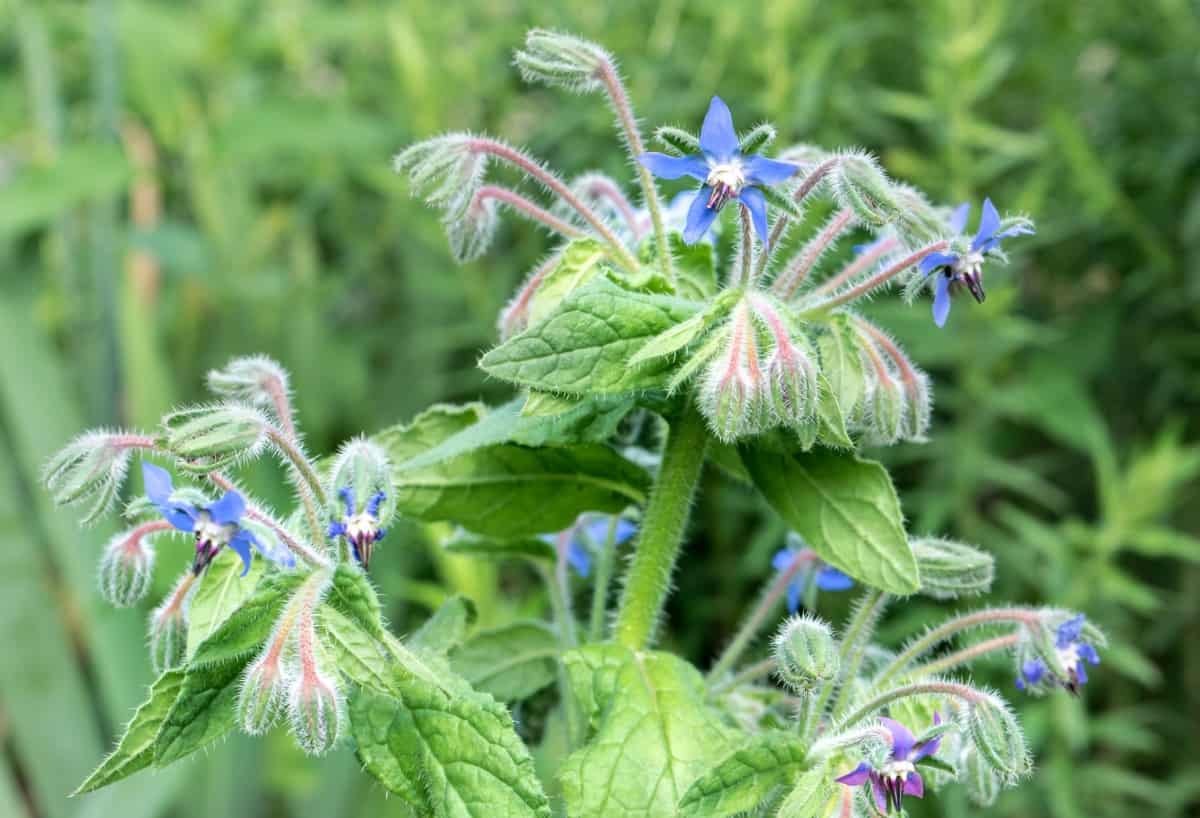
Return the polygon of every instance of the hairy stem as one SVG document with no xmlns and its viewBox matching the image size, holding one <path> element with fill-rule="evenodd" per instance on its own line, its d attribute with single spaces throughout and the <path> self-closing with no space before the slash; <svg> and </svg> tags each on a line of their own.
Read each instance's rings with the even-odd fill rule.
<svg viewBox="0 0 1200 818">
<path fill-rule="evenodd" d="M 971 662 L 978 658 L 994 652 L 1006 650 L 1016 645 L 1020 638 L 1017 633 L 992 638 L 915 667 L 906 675 L 910 678 L 919 678 L 925 676 L 940 674 Z"/>
<path fill-rule="evenodd" d="M 873 590 L 863 598 L 861 609 L 855 623 L 857 627 L 854 632 L 848 631 L 841 647 L 841 666 L 840 677 L 841 681 L 832 711 L 835 716 L 847 706 L 853 687 L 853 683 L 859 673 L 869 642 L 869 631 L 873 630 L 884 608 L 890 600 L 890 596 L 881 591 Z"/>
<path fill-rule="evenodd" d="M 261 386 L 271 399 L 283 433 L 290 439 L 294 441 L 298 440 L 294 414 L 286 386 L 280 378 L 275 376 L 268 376 L 261 381 Z"/>
<path fill-rule="evenodd" d="M 760 661 L 747 666 L 731 676 L 717 684 L 713 685 L 710 691 L 710 696 L 715 696 L 728 690 L 735 689 L 741 685 L 769 676 L 777 667 L 777 661 L 772 657 Z M 709 679 L 713 678 L 711 673 Z"/>
<path fill-rule="evenodd" d="M 847 208 L 834 214 L 822 229 L 809 241 L 786 269 L 773 283 L 772 288 L 781 298 L 790 299 L 808 276 L 823 254 L 852 223 L 855 213 Z"/>
<path fill-rule="evenodd" d="M 499 323 L 499 327 L 502 340 L 510 337 L 521 329 L 527 322 L 530 303 L 548 274 L 557 267 L 562 257 L 562 252 L 556 252 L 536 268 L 521 287 L 517 294 L 502 311 Z"/>
<path fill-rule="evenodd" d="M 312 566 L 321 568 L 330 566 L 330 562 L 326 557 L 314 551 L 291 535 L 285 527 L 273 517 L 247 500 L 246 515 L 271 529 L 291 551 Z M 212 472 L 207 475 L 210 481 L 226 491 L 233 490 L 238 491 L 245 496 L 230 479 L 218 472 Z"/>
<path fill-rule="evenodd" d="M 1014 623 L 1033 627 L 1041 622 L 1038 614 L 1032 610 L 1020 608 L 1004 608 L 984 610 L 952 618 L 914 641 L 881 671 L 875 682 L 876 685 L 881 685 L 893 679 L 902 672 L 907 665 L 940 643 L 960 632 L 976 627 L 994 624 Z"/>
<path fill-rule="evenodd" d="M 635 241 L 641 238 L 643 232 L 637 218 L 632 205 L 621 190 L 606 177 L 597 176 L 591 178 L 589 187 L 591 195 L 609 200 L 620 214 L 627 225 Z"/>
<path fill-rule="evenodd" d="M 881 286 L 897 275 L 903 272 L 932 253 L 944 250 L 949 246 L 949 241 L 942 240 L 922 248 L 903 259 L 885 268 L 861 283 L 840 294 L 818 302 L 805 312 L 822 311 L 851 302 Z"/>
<path fill-rule="evenodd" d="M 477 206 L 487 199 L 494 199 L 508 205 L 521 214 L 534 221 L 542 224 L 551 230 L 571 239 L 578 238 L 585 235 L 584 231 L 560 219 L 525 197 L 506 187 L 495 185 L 485 185 L 477 191 L 471 206 Z"/>
<path fill-rule="evenodd" d="M 566 184 L 539 164 L 518 151 L 503 143 L 483 137 L 471 139 L 472 149 L 488 153 L 506 161 L 522 170 L 543 184 L 577 212 L 610 246 L 617 261 L 631 271 L 638 269 L 638 262 L 620 240 L 595 212 L 579 199 Z"/>
<path fill-rule="evenodd" d="M 733 282 L 738 286 L 745 287 L 751 283 L 751 277 L 753 272 L 752 265 L 753 237 L 751 219 L 749 209 L 742 205 L 739 209 L 741 225 L 740 256 L 740 264 L 736 278 Z"/>
<path fill-rule="evenodd" d="M 790 217 L 782 213 L 776 220 L 773 226 L 764 252 L 759 257 L 754 280 L 762 280 L 772 250 L 777 247 L 790 224 Z M 823 162 L 812 170 L 804 179 L 793 194 L 793 200 L 800 205 L 804 200 L 836 165 L 839 159 L 833 158 Z"/>
<path fill-rule="evenodd" d="M 624 86 L 615 68 L 607 58 L 599 62 L 598 71 L 620 123 L 630 157 L 637 170 L 645 204 L 651 218 L 658 252 L 658 259 L 660 268 L 669 281 L 673 281 L 672 261 L 661 211 L 661 205 L 656 185 L 650 172 L 638 161 L 638 157 L 645 153 L 645 147 Z"/>
<path fill-rule="evenodd" d="M 852 661 L 852 654 L 858 642 L 865 641 L 863 637 L 872 626 L 873 619 L 876 615 L 876 608 L 885 602 L 886 596 L 883 592 L 875 589 L 868 589 L 861 598 L 855 611 L 842 636 L 839 648 L 839 676 L 835 682 L 826 684 L 819 692 L 816 703 L 807 720 L 800 725 L 801 736 L 808 740 L 815 736 L 829 700 L 838 686 L 845 687 L 853 679 L 846 673 Z"/>
<path fill-rule="evenodd" d="M 644 648 L 651 640 L 670 589 L 671 578 L 689 516 L 691 501 L 700 478 L 708 441 L 708 434 L 702 417 L 696 407 L 689 402 L 671 427 L 665 446 L 656 484 L 644 513 L 642 526 L 633 558 L 627 573 L 616 624 L 616 638 L 620 643 L 636 650 Z"/>
<path fill-rule="evenodd" d="M 891 703 L 909 697 L 924 695 L 946 695 L 960 699 L 970 704 L 976 704 L 987 699 L 987 695 L 959 682 L 930 682 L 916 683 L 895 688 L 873 698 L 838 723 L 839 730 L 851 726 Z"/>
<path fill-rule="evenodd" d="M 896 249 L 899 245 L 899 240 L 893 237 L 887 237 L 876 242 L 866 249 L 837 274 L 814 289 L 813 295 L 819 297 L 830 295 L 846 284 L 869 270 L 874 263 L 884 256 Z"/>
</svg>

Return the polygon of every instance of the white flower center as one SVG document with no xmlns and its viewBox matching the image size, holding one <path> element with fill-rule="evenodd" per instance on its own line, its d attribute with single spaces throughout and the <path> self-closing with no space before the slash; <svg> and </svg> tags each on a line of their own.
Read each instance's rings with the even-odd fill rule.
<svg viewBox="0 0 1200 818">
<path fill-rule="evenodd" d="M 888 779 L 906 781 L 909 775 L 915 772 L 915 767 L 912 762 L 905 760 L 894 760 L 886 763 L 879 771 L 879 775 L 886 780 Z"/>
<path fill-rule="evenodd" d="M 1069 672 L 1075 668 L 1079 664 L 1080 660 L 1077 645 L 1072 643 L 1065 648 L 1056 648 L 1057 657 L 1061 665 Z"/>
<path fill-rule="evenodd" d="M 737 195 L 745 185 L 746 181 L 741 162 L 735 161 L 711 165 L 709 174 L 706 180 L 706 185 L 714 187 L 722 186 L 730 190 L 731 195 Z"/>
<path fill-rule="evenodd" d="M 346 529 L 346 535 L 350 540 L 355 540 L 361 537 L 373 538 L 378 529 L 378 522 L 375 517 L 365 512 L 362 512 L 347 519 L 345 523 Z"/>
<path fill-rule="evenodd" d="M 984 262 L 984 255 L 979 252 L 968 252 L 959 257 L 958 261 L 954 265 L 956 273 L 965 276 L 972 276 L 976 277 L 980 276 Z"/>
<path fill-rule="evenodd" d="M 198 541 L 210 542 L 214 545 L 222 545 L 228 542 L 235 527 L 231 525 L 220 525 L 213 521 L 209 513 L 205 511 L 200 513 L 199 518 L 195 524 L 194 532 Z"/>
</svg>

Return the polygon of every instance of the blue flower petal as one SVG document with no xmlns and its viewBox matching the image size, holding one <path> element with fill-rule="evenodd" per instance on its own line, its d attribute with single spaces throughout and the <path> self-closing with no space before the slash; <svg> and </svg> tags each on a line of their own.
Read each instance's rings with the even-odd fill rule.
<svg viewBox="0 0 1200 818">
<path fill-rule="evenodd" d="M 904 725 L 893 719 L 885 717 L 880 717 L 880 721 L 891 732 L 892 742 L 891 759 L 908 760 L 915 744 L 915 738 L 909 729 Z"/>
<path fill-rule="evenodd" d="M 945 276 L 940 276 L 935 286 L 935 295 L 932 310 L 935 323 L 939 328 L 943 327 L 948 317 L 951 306 L 951 299 L 949 287 L 950 279 Z"/>
<path fill-rule="evenodd" d="M 1027 661 L 1022 665 L 1021 674 L 1024 679 L 1028 684 L 1035 685 L 1040 682 L 1047 671 L 1045 664 L 1039 659 L 1035 658 Z"/>
<path fill-rule="evenodd" d="M 741 192 L 738 199 L 749 211 L 754 228 L 764 246 L 768 243 L 768 236 L 766 206 L 765 195 L 756 187 L 746 187 Z"/>
<path fill-rule="evenodd" d="M 775 185 L 791 177 L 799 170 L 799 166 L 791 163 L 774 160 L 758 155 L 752 155 L 745 164 L 743 169 L 747 180 L 750 184 L 765 185 Z"/>
<path fill-rule="evenodd" d="M 614 540 L 615 544 L 620 545 L 629 541 L 638 533 L 638 525 L 632 521 L 624 518 L 620 518 L 617 524 Z"/>
<path fill-rule="evenodd" d="M 856 768 L 849 773 L 835 779 L 836 782 L 851 786 L 860 786 L 866 783 L 869 778 L 872 769 L 867 762 L 861 762 Z"/>
<path fill-rule="evenodd" d="M 734 128 L 730 110 L 720 97 L 714 96 L 711 101 L 702 126 L 699 139 L 702 150 L 709 156 L 720 161 L 725 161 L 737 155 L 740 145 Z"/>
<path fill-rule="evenodd" d="M 796 557 L 796 553 L 793 549 L 785 547 L 776 552 L 772 560 L 772 567 L 777 571 L 783 571 L 791 567 L 793 562 Z"/>
<path fill-rule="evenodd" d="M 700 240 L 712 225 L 718 214 L 718 210 L 706 207 L 712 189 L 707 185 L 701 187 L 691 205 L 689 209 L 683 237 L 686 244 L 691 245 Z"/>
<path fill-rule="evenodd" d="M 242 559 L 244 567 L 241 576 L 245 576 L 248 572 L 251 566 L 251 549 L 252 545 L 257 545 L 257 540 L 252 533 L 245 529 L 240 529 L 227 545 Z"/>
<path fill-rule="evenodd" d="M 1077 680 L 1080 685 L 1088 683 L 1088 676 L 1085 664 L 1083 661 L 1076 663 L 1075 669 L 1075 675 Z"/>
<path fill-rule="evenodd" d="M 927 276 L 942 267 L 955 264 L 959 258 L 956 254 L 937 252 L 933 252 L 923 258 L 918 266 L 919 271 Z"/>
<path fill-rule="evenodd" d="M 972 251 L 979 251 L 991 242 L 1000 224 L 999 214 L 991 200 L 986 198 L 983 205 L 979 229 L 971 245 Z"/>
<path fill-rule="evenodd" d="M 245 501 L 237 491 L 229 490 L 217 501 L 207 508 L 212 520 L 219 525 L 226 525 L 235 524 L 241 517 L 245 510 Z"/>
<path fill-rule="evenodd" d="M 804 588 L 802 581 L 804 574 L 803 572 L 787 584 L 787 608 L 790 614 L 795 614 L 799 609 L 802 595 Z"/>
<path fill-rule="evenodd" d="M 677 157 L 657 152 L 648 152 L 638 156 L 638 161 L 654 175 L 663 179 L 672 180 L 690 176 L 700 181 L 705 181 L 709 173 L 709 166 L 703 157 L 694 155 L 681 157 Z"/>
<path fill-rule="evenodd" d="M 1077 655 L 1083 660 L 1091 664 L 1096 665 L 1100 664 L 1100 658 L 1097 652 L 1093 646 L 1087 643 L 1080 643 L 1077 647 Z"/>
<path fill-rule="evenodd" d="M 1059 625 L 1056 631 L 1056 647 L 1062 649 L 1066 648 L 1079 639 L 1085 619 L 1084 614 L 1079 614 L 1066 621 Z"/>
<path fill-rule="evenodd" d="M 960 234 L 965 231 L 971 207 L 970 202 L 964 202 L 954 210 L 947 223 L 951 232 L 955 234 Z"/>
<path fill-rule="evenodd" d="M 591 556 L 585 546 L 577 539 L 572 539 L 567 550 L 567 561 L 580 577 L 586 578 L 590 575 Z"/>
<path fill-rule="evenodd" d="M 592 518 L 583 526 L 583 531 L 594 544 L 602 546 L 608 541 L 610 527 L 613 522 L 613 517 L 606 515 L 587 515 Z M 637 525 L 628 519 L 617 517 L 613 536 L 614 545 L 622 545 L 637 533 Z"/>
<path fill-rule="evenodd" d="M 160 507 L 169 504 L 170 496 L 173 492 L 173 485 L 170 473 L 166 470 L 152 463 L 143 461 L 142 466 L 144 486 L 147 498 L 156 506 Z"/>
<path fill-rule="evenodd" d="M 816 578 L 816 584 L 819 589 L 827 591 L 842 591 L 850 589 L 854 585 L 854 581 L 848 576 L 837 569 L 829 566 L 824 566 L 817 571 Z"/>
</svg>

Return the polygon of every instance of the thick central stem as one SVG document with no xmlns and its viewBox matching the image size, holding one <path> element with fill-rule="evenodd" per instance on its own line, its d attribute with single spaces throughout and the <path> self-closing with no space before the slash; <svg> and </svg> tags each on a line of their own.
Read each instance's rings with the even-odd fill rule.
<svg viewBox="0 0 1200 818">
<path fill-rule="evenodd" d="M 617 641 L 635 650 L 643 648 L 650 642 L 670 589 L 671 577 L 688 519 L 691 501 L 700 477 L 708 441 L 708 434 L 702 417 L 696 407 L 689 403 L 672 427 L 665 445 L 657 482 L 645 511 L 639 539 L 626 578 L 615 630 Z"/>
</svg>

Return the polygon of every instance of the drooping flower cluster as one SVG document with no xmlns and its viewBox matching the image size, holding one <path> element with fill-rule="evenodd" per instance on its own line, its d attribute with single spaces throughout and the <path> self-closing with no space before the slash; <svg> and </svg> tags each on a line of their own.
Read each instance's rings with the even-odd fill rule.
<svg viewBox="0 0 1200 818">
<path fill-rule="evenodd" d="M 1080 613 L 1056 627 L 1054 647 L 1057 664 L 1066 674 L 1061 676 L 1053 670 L 1045 659 L 1036 656 L 1023 661 L 1016 682 L 1017 689 L 1041 692 L 1058 687 L 1064 688 L 1073 695 L 1077 695 L 1083 685 L 1088 682 L 1087 664 L 1098 665 L 1100 661 L 1099 655 L 1094 646 L 1083 639 L 1083 632 L 1086 622 L 1086 617 Z"/>
<path fill-rule="evenodd" d="M 869 786 L 879 812 L 886 814 L 899 813 L 903 810 L 902 802 L 905 795 L 920 798 L 924 797 L 924 782 L 916 767 L 917 763 L 937 752 L 941 743 L 941 735 L 924 741 L 918 741 L 909 729 L 899 722 L 889 718 L 880 718 L 891 735 L 891 749 L 887 759 L 882 765 L 875 767 L 865 761 L 852 771 L 835 779 L 840 783 L 850 786 Z M 940 715 L 935 714 L 934 725 L 941 724 Z"/>
</svg>

